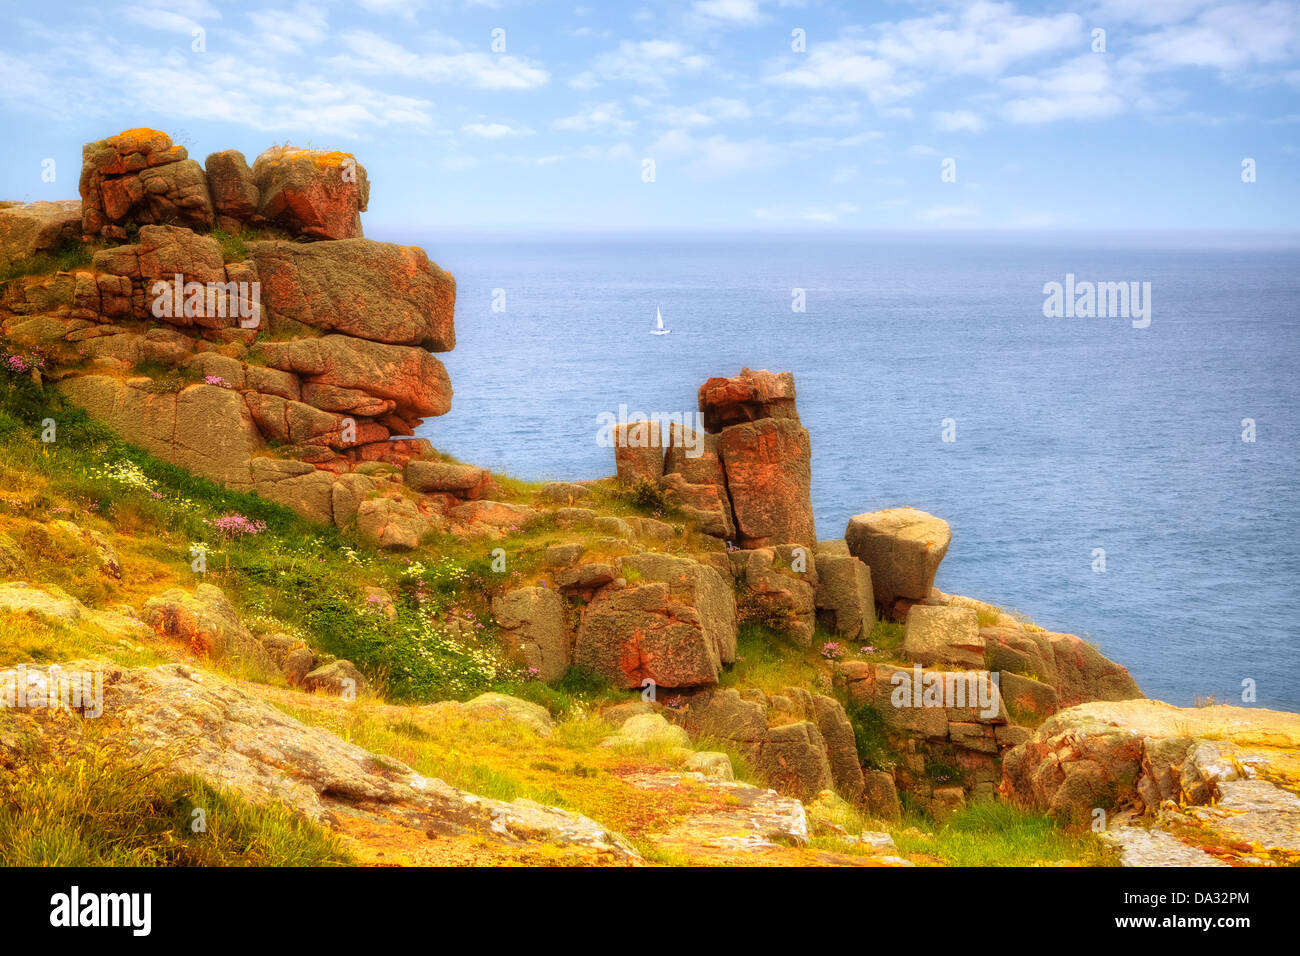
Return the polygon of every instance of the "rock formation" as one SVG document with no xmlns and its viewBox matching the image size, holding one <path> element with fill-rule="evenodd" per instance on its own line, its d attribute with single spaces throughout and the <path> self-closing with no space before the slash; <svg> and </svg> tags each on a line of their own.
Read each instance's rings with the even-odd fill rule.
<svg viewBox="0 0 1300 956">
<path fill-rule="evenodd" d="M 811 548 L 816 541 L 811 501 L 810 439 L 797 416 L 793 375 L 745 369 L 735 378 L 710 378 L 699 390 L 698 403 L 707 435 L 699 436 L 681 424 L 647 420 L 631 422 L 614 429 L 615 453 L 618 478 L 626 485 L 659 484 L 667 501 L 698 522 L 704 532 L 747 548 L 787 544 Z"/>
<path fill-rule="evenodd" d="M 678 422 L 632 421 L 613 429 L 617 481 L 557 482 L 510 494 L 485 468 L 442 459 L 414 430 L 451 408 L 452 386 L 437 353 L 454 349 L 455 280 L 417 248 L 365 240 L 360 219 L 370 197 L 367 173 L 349 154 L 274 147 L 250 163 L 237 151 L 214 152 L 201 167 L 163 133 L 137 129 L 85 146 L 80 203 L 0 205 L 0 254 L 17 261 L 86 243 L 87 265 L 9 283 L 0 305 L 6 339 L 41 351 L 50 361 L 34 375 L 153 455 L 238 490 L 252 491 L 314 520 L 351 528 L 361 546 L 413 551 L 432 533 L 499 539 L 541 528 L 509 575 L 482 594 L 504 653 L 532 678 L 557 684 L 576 666 L 616 690 L 648 693 L 605 711 L 616 728 L 603 747 L 674 749 L 717 741 L 742 754 L 781 795 L 730 785 L 731 759 L 715 751 L 691 755 L 687 772 L 783 821 L 772 831 L 805 836 L 802 807 L 845 802 L 883 818 L 899 817 L 899 789 L 941 818 L 972 800 L 1002 795 L 1026 807 L 1073 812 L 1099 805 L 1153 810 L 1187 799 L 1201 807 L 1253 782 L 1223 769 L 1238 754 L 1212 748 L 1213 730 L 1185 736 L 1142 695 L 1127 672 L 1077 636 L 1047 632 L 987 604 L 935 590 L 935 576 L 953 538 L 946 521 L 908 507 L 854 515 L 842 540 L 817 542 L 811 502 L 811 443 L 798 415 L 793 374 L 759 370 L 706 380 L 697 393 L 702 433 Z M 203 749 L 192 768 L 320 816 L 345 796 L 376 812 L 394 803 L 419 822 L 449 813 L 473 831 L 489 806 L 296 726 L 217 684 L 200 689 L 185 669 L 131 670 L 104 668 L 119 701 L 145 731 L 165 738 L 164 708 L 215 707 L 242 748 L 226 765 Z M 0 533 L 0 610 L 63 626 L 84 622 L 124 639 L 150 634 L 178 652 L 280 674 L 291 687 L 338 695 L 367 681 L 357 668 L 282 632 L 252 634 L 223 593 L 205 583 L 155 594 L 134 614 L 92 610 L 59 588 L 30 586 L 23 550 Z M 819 683 L 773 691 L 725 686 L 746 624 L 805 664 L 817 663 Z M 586 819 L 527 805 L 490 803 L 493 816 L 575 839 L 601 859 L 634 863 L 636 852 Z M 457 710 L 551 731 L 545 708 L 489 693 Z M 104 537 L 55 520 L 43 534 L 94 553 L 103 576 L 118 579 L 122 561 Z M 300 733 L 318 775 L 270 771 L 274 748 Z M 883 654 L 869 643 L 898 629 L 902 623 L 902 640 Z M 397 616 L 393 599 L 378 588 L 382 614 Z M 861 659 L 844 660 L 840 642 L 858 644 Z M 888 748 L 888 760 L 863 756 L 864 745 Z M 655 775 L 637 784 L 656 791 L 671 786 Z M 707 827 L 731 825 L 722 812 Z"/>
<path fill-rule="evenodd" d="M 10 259 L 39 254 L 81 235 L 90 243 L 90 265 L 10 285 L 1 304 L 12 317 L 4 330 L 15 343 L 42 349 L 51 361 L 44 374 L 71 400 L 157 456 L 239 490 L 253 491 L 317 521 L 348 525 L 364 515 L 369 539 L 387 547 L 412 547 L 432 528 L 481 526 L 491 534 L 493 514 L 451 513 L 461 503 L 484 498 L 494 486 L 484 470 L 442 463 L 427 441 L 411 437 L 425 418 L 449 411 L 453 393 L 445 368 L 432 353 L 454 348 L 455 281 L 418 248 L 364 240 L 359 217 L 368 202 L 368 178 L 351 154 L 273 147 L 249 166 L 237 150 L 214 153 L 203 168 L 160 131 L 135 128 L 84 147 L 80 203 L 7 204 L 0 212 L 0 242 Z M 404 472 L 417 483 L 404 483 L 402 468 L 414 461 L 427 467 Z"/>
<path fill-rule="evenodd" d="M 1142 813 L 1181 828 L 1203 831 L 1206 846 L 1245 847 L 1257 861 L 1293 864 L 1300 858 L 1300 798 L 1294 793 L 1300 761 L 1300 715 L 1221 705 L 1186 710 L 1150 700 L 1096 701 L 1073 707 L 1047 720 L 1032 736 L 1005 755 L 1000 790 L 1013 803 L 1092 824 L 1099 810 L 1120 846 L 1131 846 L 1123 825 Z"/>
</svg>

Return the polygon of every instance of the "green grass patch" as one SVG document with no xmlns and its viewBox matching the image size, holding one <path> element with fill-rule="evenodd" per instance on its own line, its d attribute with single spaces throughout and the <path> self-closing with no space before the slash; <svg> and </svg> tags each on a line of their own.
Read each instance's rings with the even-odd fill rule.
<svg viewBox="0 0 1300 956">
<path fill-rule="evenodd" d="M 28 752 L 17 765 L 0 774 L 0 866 L 312 866 L 349 864 L 353 860 L 336 838 L 283 806 L 257 806 L 233 794 L 214 789 L 196 777 L 170 774 L 164 765 L 142 762 L 128 754 L 121 739 L 92 733 L 71 753 Z M 196 832 L 196 808 L 202 811 L 202 831 Z"/>
<path fill-rule="evenodd" d="M 96 247 L 92 244 L 73 239 L 65 239 L 54 251 L 35 254 L 22 259 L 0 262 L 0 289 L 17 278 L 34 275 L 50 275 L 60 271 L 70 271 L 77 268 L 89 266 Z"/>
<path fill-rule="evenodd" d="M 953 866 L 1029 866 L 1049 864 L 1094 866 L 1114 865 L 1113 853 L 1089 830 L 1063 827 L 1043 814 L 1019 810 L 1006 803 L 991 800 L 971 804 L 928 833 L 924 831 L 931 826 L 925 819 L 909 815 L 891 831 L 897 846 L 904 855 L 923 854 Z"/>
</svg>

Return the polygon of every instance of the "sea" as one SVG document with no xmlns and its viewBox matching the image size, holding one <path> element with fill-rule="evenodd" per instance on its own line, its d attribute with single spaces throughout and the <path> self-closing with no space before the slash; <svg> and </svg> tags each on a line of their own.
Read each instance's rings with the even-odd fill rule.
<svg viewBox="0 0 1300 956">
<path fill-rule="evenodd" d="M 612 449 L 597 444 L 598 416 L 628 411 L 694 414 L 698 387 L 709 377 L 734 375 L 745 367 L 794 373 L 800 417 L 812 438 L 812 499 L 820 538 L 841 537 L 853 514 L 908 504 L 944 518 L 954 535 L 936 586 L 1023 612 L 1046 629 L 1082 635 L 1129 669 L 1147 695 L 1182 706 L 1208 701 L 1300 711 L 1300 240 L 1294 234 L 1184 233 L 1121 234 L 1015 233 L 443 234 L 417 228 L 372 237 L 421 245 L 458 280 L 456 349 L 443 355 L 455 392 L 452 411 L 420 429 L 441 452 L 527 480 L 586 479 L 613 473 Z M 1149 312 L 1139 317 L 1048 308 L 1052 282 L 1080 293 L 1086 283 L 1125 283 Z M 658 311 L 669 334 L 652 335 Z"/>
</svg>

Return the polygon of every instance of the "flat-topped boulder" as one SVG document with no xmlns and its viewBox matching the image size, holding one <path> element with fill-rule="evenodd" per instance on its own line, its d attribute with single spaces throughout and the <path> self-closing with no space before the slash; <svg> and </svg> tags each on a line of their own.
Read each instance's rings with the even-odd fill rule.
<svg viewBox="0 0 1300 956">
<path fill-rule="evenodd" d="M 1252 852 L 1291 860 L 1300 850 L 1300 798 L 1290 791 L 1300 769 L 1300 715 L 1263 709 L 1218 705 L 1200 708 L 1179 708 L 1157 700 L 1096 701 L 1069 708 L 1047 719 L 1028 740 L 1004 755 L 1001 792 L 1015 804 L 1087 822 L 1097 807 L 1111 814 L 1124 809 L 1159 815 L 1161 822 L 1176 822 L 1184 829 L 1204 829 L 1207 845 L 1252 845 Z"/>
<path fill-rule="evenodd" d="M 1040 628 L 1014 625 L 1000 625 L 980 629 L 985 646 L 985 658 L 990 669 L 1026 675 L 1053 688 L 1058 696 L 1059 706 L 1065 707 L 1096 700 L 1116 701 L 1141 698 L 1142 692 L 1126 668 L 1104 656 L 1095 646 L 1077 636 L 1046 631 Z"/>
<path fill-rule="evenodd" d="M 422 460 L 412 460 L 406 464 L 404 475 L 406 484 L 414 490 L 422 492 L 441 492 L 451 494 L 463 500 L 477 500 L 486 496 L 491 480 L 491 474 L 485 469 L 471 465 L 451 462 Z"/>
<path fill-rule="evenodd" d="M 426 253 L 417 247 L 355 239 L 310 243 L 278 241 L 259 241 L 246 244 L 260 281 L 267 328 L 272 334 L 299 329 L 317 329 L 393 345 L 410 345 L 436 352 L 450 351 L 456 345 L 453 318 L 456 293 L 455 279 L 430 261 Z"/>
<path fill-rule="evenodd" d="M 820 543 L 816 551 L 817 581 L 815 602 L 819 618 L 823 619 L 828 629 L 838 636 L 846 639 L 867 638 L 876 624 L 876 610 L 870 570 L 865 563 L 848 554 L 822 550 Z"/>
<path fill-rule="evenodd" d="M 264 342 L 257 347 L 270 367 L 299 374 L 306 382 L 352 389 L 395 402 L 397 415 L 409 420 L 446 414 L 451 408 L 452 388 L 445 367 L 432 355 L 420 349 L 382 344 L 339 334 L 330 334 L 315 338 L 297 339 L 286 342 Z"/>
<path fill-rule="evenodd" d="M 0 202 L 0 262 L 12 262 L 29 258 L 35 255 L 54 251 L 67 242 L 77 240 L 81 234 L 81 202 L 75 200 L 21 203 Z"/>
<path fill-rule="evenodd" d="M 894 508 L 854 516 L 849 521 L 845 537 L 850 552 L 870 568 L 876 600 L 887 615 L 895 616 L 895 604 L 899 599 L 917 603 L 929 596 L 937 570 L 951 542 L 951 531 L 946 521 L 913 508 Z"/>
<path fill-rule="evenodd" d="M 709 378 L 700 388 L 698 394 L 699 409 L 702 413 L 706 432 L 717 433 L 729 426 L 767 418 L 798 418 L 795 406 L 796 395 L 793 374 L 788 372 L 781 373 L 743 368 L 738 376 Z"/>
<path fill-rule="evenodd" d="M 657 421 L 639 420 L 613 426 L 613 437 L 617 477 L 625 486 L 634 487 L 643 483 L 657 484 L 663 474 L 665 455 L 663 441 L 667 438 Z"/>
<path fill-rule="evenodd" d="M 512 654 L 526 666 L 538 680 L 550 682 L 563 677 L 571 661 L 571 640 L 569 636 L 563 601 L 555 591 L 539 587 L 529 587 L 514 590 L 492 600 L 492 613 Z"/>
<path fill-rule="evenodd" d="M 242 152 L 232 149 L 209 154 L 205 162 L 204 167 L 213 203 L 217 226 L 231 232 L 238 232 L 244 224 L 252 220 L 258 210 L 260 193 L 253 179 L 253 174 Z"/>
</svg>

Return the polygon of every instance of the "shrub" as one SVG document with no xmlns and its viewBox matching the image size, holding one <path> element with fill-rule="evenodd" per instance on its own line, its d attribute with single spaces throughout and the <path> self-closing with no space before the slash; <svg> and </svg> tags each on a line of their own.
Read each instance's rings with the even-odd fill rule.
<svg viewBox="0 0 1300 956">
<path fill-rule="evenodd" d="M 855 741 L 860 762 L 865 769 L 892 771 L 898 761 L 889 739 L 887 728 L 880 714 L 873 708 L 864 704 L 851 704 L 846 706 L 846 712 L 854 731 Z"/>
</svg>

